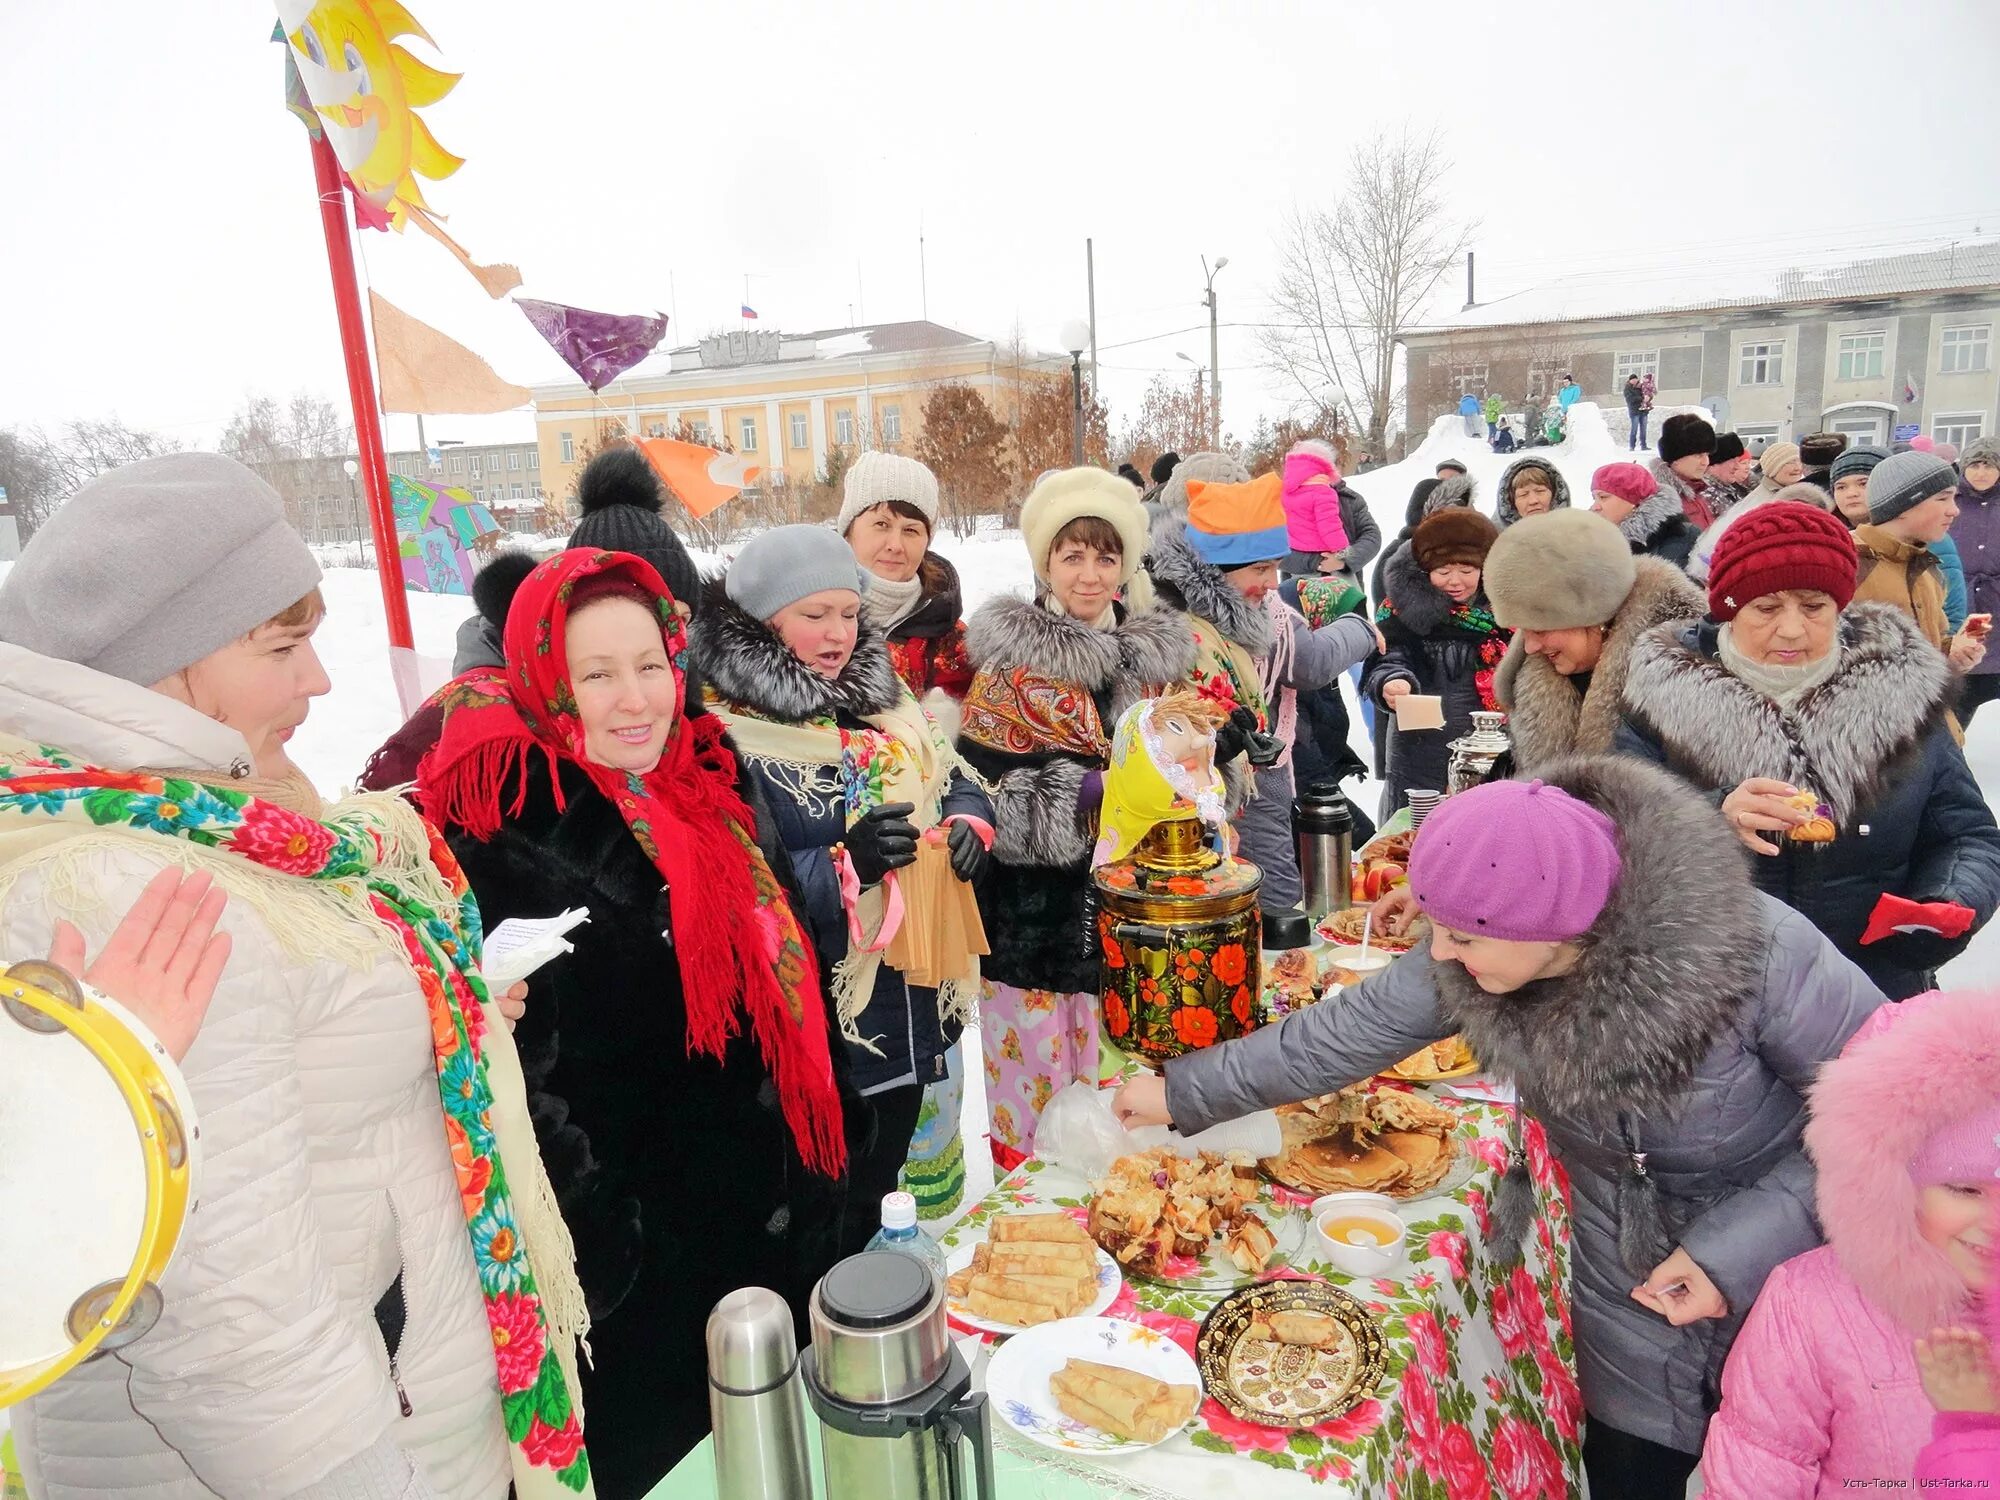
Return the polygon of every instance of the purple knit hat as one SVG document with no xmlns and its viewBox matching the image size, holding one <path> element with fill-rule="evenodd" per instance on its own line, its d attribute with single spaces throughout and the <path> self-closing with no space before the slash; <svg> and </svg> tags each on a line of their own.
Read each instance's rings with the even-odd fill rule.
<svg viewBox="0 0 2000 1500">
<path fill-rule="evenodd" d="M 1408 870 L 1412 895 L 1432 922 L 1461 933 L 1521 942 L 1563 942 L 1582 935 L 1595 923 L 1619 881 L 1621 866 L 1614 823 L 1606 814 L 1544 781 L 1508 781 L 1487 783 L 1449 797 L 1427 816 L 1412 849 Z"/>
</svg>

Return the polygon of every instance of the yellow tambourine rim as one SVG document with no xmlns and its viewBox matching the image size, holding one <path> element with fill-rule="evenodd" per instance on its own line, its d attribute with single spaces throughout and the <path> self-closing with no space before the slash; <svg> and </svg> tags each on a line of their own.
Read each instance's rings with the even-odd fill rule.
<svg viewBox="0 0 2000 1500">
<path fill-rule="evenodd" d="M 158 1063 L 143 1042 L 85 992 L 81 1009 L 48 991 L 8 976 L 0 976 L 0 995 L 54 1019 L 92 1054 L 116 1085 L 139 1132 L 146 1182 L 146 1200 L 140 1241 L 117 1294 L 86 1335 L 58 1357 L 0 1371 L 0 1409 L 41 1391 L 91 1356 L 108 1333 L 115 1330 L 145 1286 L 165 1272 L 188 1209 L 192 1184 L 192 1142 L 182 1138 L 180 1164 L 170 1162 L 171 1146 L 176 1130 L 184 1137 L 194 1124 L 174 1117 L 170 1088 Z M 0 1016 L 0 1025 L 16 1024 Z"/>
</svg>

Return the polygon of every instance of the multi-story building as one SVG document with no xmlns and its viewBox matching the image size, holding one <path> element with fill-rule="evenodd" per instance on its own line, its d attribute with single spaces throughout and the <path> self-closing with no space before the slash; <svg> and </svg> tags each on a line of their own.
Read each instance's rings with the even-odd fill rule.
<svg viewBox="0 0 2000 1500">
<path fill-rule="evenodd" d="M 440 462 L 432 466 L 420 450 L 394 451 L 385 455 L 390 472 L 435 485 L 464 489 L 490 507 L 501 524 L 518 531 L 539 531 L 543 497 L 540 480 L 540 454 L 534 442 L 440 447 Z M 261 460 L 250 465 L 282 496 L 292 525 L 309 544 L 358 543 L 372 534 L 358 475 L 348 472 L 356 456 L 349 455 Z"/>
<path fill-rule="evenodd" d="M 949 381 L 971 385 L 998 409 L 1001 390 L 1026 367 L 1050 373 L 1070 366 L 1066 356 L 1029 356 L 924 320 L 791 334 L 762 330 L 734 332 L 650 356 L 596 394 L 576 380 L 533 387 L 541 471 L 551 494 L 569 497 L 586 456 L 617 431 L 643 438 L 688 430 L 698 439 L 755 458 L 766 473 L 793 484 L 809 484 L 826 472 L 829 452 L 877 449 L 908 452 L 919 430 L 929 389 Z"/>
<path fill-rule="evenodd" d="M 542 497 L 541 452 L 534 441 L 477 445 L 449 443 L 438 445 L 439 463 L 431 464 L 424 453 L 416 450 L 395 451 L 386 454 L 390 472 L 435 485 L 466 490 L 498 514 L 502 508 L 513 510 L 537 508 Z"/>
<path fill-rule="evenodd" d="M 1403 334 L 1411 431 L 1420 433 L 1468 393 L 1498 392 L 1510 405 L 1551 398 L 1565 371 L 1621 425 L 1624 411 L 1619 392 L 1629 374 L 1654 374 L 1659 406 L 1702 404 L 1754 448 L 1824 430 L 1847 433 L 1853 442 L 1883 444 L 1920 433 L 1960 445 L 2000 429 L 2000 369 L 1994 362 L 1995 328 L 2000 322 L 2000 240 L 1864 261 L 1823 272 L 1788 271 L 1728 290 L 1638 297 L 1591 291 L 1583 278 L 1483 304 Z"/>
</svg>

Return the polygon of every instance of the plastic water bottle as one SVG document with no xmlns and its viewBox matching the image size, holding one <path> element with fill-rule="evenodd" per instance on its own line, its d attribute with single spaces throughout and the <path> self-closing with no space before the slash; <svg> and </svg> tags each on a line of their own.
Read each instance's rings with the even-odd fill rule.
<svg viewBox="0 0 2000 1500">
<path fill-rule="evenodd" d="M 946 1260 L 941 1247 L 918 1227 L 916 1201 L 911 1193 L 899 1191 L 885 1195 L 881 1207 L 881 1227 L 865 1247 L 866 1251 L 885 1250 L 905 1255 L 925 1265 L 941 1286 L 947 1278 Z"/>
</svg>

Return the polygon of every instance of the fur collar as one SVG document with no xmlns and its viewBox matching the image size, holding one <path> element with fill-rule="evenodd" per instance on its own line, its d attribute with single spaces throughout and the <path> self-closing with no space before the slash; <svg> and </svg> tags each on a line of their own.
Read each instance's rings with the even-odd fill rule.
<svg viewBox="0 0 2000 1500">
<path fill-rule="evenodd" d="M 724 699 L 758 716 L 786 723 L 800 723 L 843 710 L 859 718 L 887 711 L 899 702 L 905 690 L 893 669 L 880 629 L 861 617 L 855 652 L 837 679 L 828 680 L 796 657 L 764 622 L 755 619 L 727 596 L 722 578 L 710 581 L 691 638 L 690 656 L 693 669 Z"/>
<path fill-rule="evenodd" d="M 1523 1080 L 1530 1108 L 1609 1123 L 1622 1111 L 1669 1112 L 1683 1101 L 1700 1063 L 1761 985 L 1766 963 L 1766 903 L 1751 888 L 1741 848 L 1715 810 L 1678 778 L 1633 758 L 1567 757 L 1542 768 L 1541 778 L 1607 813 L 1616 824 L 1622 875 L 1573 972 L 1499 997 L 1485 993 L 1456 962 L 1434 965 L 1437 993 L 1473 1051 L 1497 1074 Z"/>
<path fill-rule="evenodd" d="M 1789 716 L 1761 693 L 1728 673 L 1716 656 L 1716 627 L 1662 628 L 1643 637 L 1634 651 L 1624 695 L 1636 723 L 1666 747 L 1672 762 L 1705 787 L 1733 786 L 1749 775 L 1776 777 L 1819 792 L 1842 827 L 1876 800 L 1890 768 L 1946 717 L 1951 681 L 1947 664 L 1907 615 L 1887 605 L 1860 603 L 1841 613 L 1841 661 L 1830 679 L 1800 699 Z"/>
<path fill-rule="evenodd" d="M 967 653 L 975 669 L 1002 672 L 1024 669 L 1054 681 L 1074 683 L 1094 693 L 1122 679 L 1133 684 L 1172 684 L 1189 677 L 1197 652 L 1185 617 L 1167 609 L 1130 611 L 1120 604 L 1118 625 L 1103 632 L 1016 595 L 994 597 L 978 609 L 967 623 Z"/>
<path fill-rule="evenodd" d="M 1608 754 L 1623 711 L 1623 695 L 1632 652 L 1643 634 L 1665 624 L 1700 621 L 1707 609 L 1705 596 L 1680 570 L 1661 560 L 1643 556 L 1637 559 L 1634 585 L 1608 625 L 1600 657 L 1583 692 L 1540 656 L 1529 657 L 1518 634 L 1496 675 L 1495 693 L 1510 715 L 1508 727 L 1518 772 L 1534 775 L 1541 764 L 1567 754 Z"/>
<path fill-rule="evenodd" d="M 1184 524 L 1165 524 L 1169 515 L 1165 510 L 1155 522 L 1145 566 L 1161 598 L 1167 605 L 1213 624 L 1222 635 L 1261 660 L 1273 647 L 1271 617 L 1260 605 L 1253 604 L 1229 585 L 1221 571 L 1201 559 L 1186 540 Z"/>
<path fill-rule="evenodd" d="M 1617 523 L 1628 544 L 1636 551 L 1644 550 L 1656 534 L 1676 520 L 1685 518 L 1681 495 L 1663 483 L 1655 494 Z"/>
<path fill-rule="evenodd" d="M 1455 607 L 1450 599 L 1430 581 L 1429 573 L 1417 562 L 1413 546 L 1405 545 L 1390 558 L 1384 570 L 1384 602 L 1391 607 L 1397 620 L 1415 636 L 1430 637 L 1446 625 Z M 1485 605 L 1483 589 L 1470 602 Z"/>
</svg>

